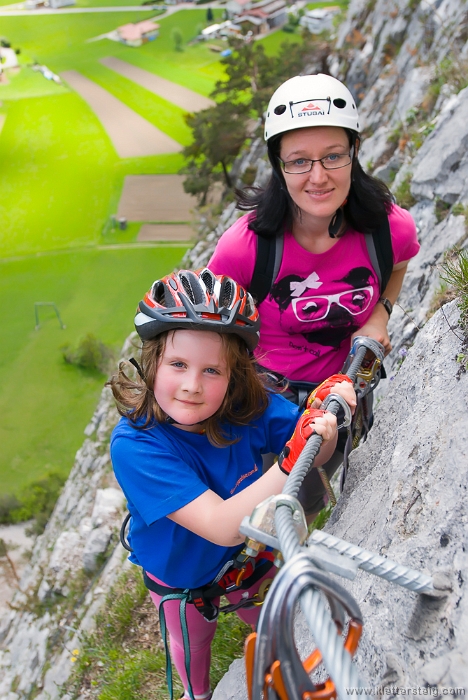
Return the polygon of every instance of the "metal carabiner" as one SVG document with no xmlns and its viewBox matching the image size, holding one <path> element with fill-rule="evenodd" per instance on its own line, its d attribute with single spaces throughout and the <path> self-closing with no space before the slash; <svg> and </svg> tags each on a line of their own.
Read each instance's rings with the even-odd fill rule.
<svg viewBox="0 0 468 700">
<path fill-rule="evenodd" d="M 322 409 L 326 410 L 331 401 L 337 401 L 344 410 L 344 417 L 343 421 L 337 428 L 338 430 L 342 428 L 347 427 L 351 424 L 352 420 L 352 415 L 350 407 L 343 397 L 340 394 L 330 393 L 324 400 L 322 403 Z"/>
</svg>

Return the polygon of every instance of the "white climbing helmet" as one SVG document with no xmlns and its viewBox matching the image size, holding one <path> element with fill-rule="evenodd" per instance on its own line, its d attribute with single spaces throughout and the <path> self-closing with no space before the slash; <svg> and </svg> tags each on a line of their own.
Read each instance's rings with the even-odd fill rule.
<svg viewBox="0 0 468 700">
<path fill-rule="evenodd" d="M 300 128 L 314 126 L 339 126 L 359 133 L 359 118 L 354 98 L 346 86 L 338 80 L 328 75 L 322 74 L 295 76 L 283 83 L 275 92 L 269 102 L 265 124 L 265 141 L 280 133 Z"/>
</svg>

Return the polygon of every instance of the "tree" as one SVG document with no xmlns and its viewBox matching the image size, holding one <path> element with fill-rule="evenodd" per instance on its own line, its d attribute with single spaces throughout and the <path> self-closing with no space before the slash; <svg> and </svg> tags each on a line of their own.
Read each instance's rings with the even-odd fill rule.
<svg viewBox="0 0 468 700">
<path fill-rule="evenodd" d="M 210 23 L 212 22 L 214 17 L 213 15 L 213 11 L 211 7 L 208 7 L 206 13 L 206 21 Z"/>
<path fill-rule="evenodd" d="M 182 33 L 179 27 L 173 27 L 171 34 L 172 39 L 174 43 L 175 49 L 175 50 L 179 52 L 183 51 L 182 46 L 183 38 Z"/>
<path fill-rule="evenodd" d="M 248 105 L 232 105 L 228 100 L 195 114 L 186 115 L 186 121 L 193 134 L 193 140 L 191 144 L 183 149 L 183 154 L 188 161 L 181 172 L 189 176 L 184 183 L 184 190 L 200 197 L 202 206 L 206 201 L 206 197 L 211 185 L 222 177 L 227 188 L 232 188 L 232 183 L 229 172 L 230 165 L 238 154 L 247 136 L 247 125 L 249 114 Z"/>
<path fill-rule="evenodd" d="M 277 56 L 273 57 L 267 56 L 262 45 L 257 42 L 248 43 L 236 37 L 229 40 L 229 44 L 233 51 L 231 55 L 224 58 L 222 62 L 228 77 L 227 81 L 218 81 L 212 96 L 222 94 L 226 100 L 237 103 L 241 100 L 249 103 L 250 107 L 257 118 L 262 118 L 272 93 L 285 80 L 300 73 L 305 63 L 311 59 L 321 58 L 322 54 L 326 50 L 312 35 L 304 36 L 303 42 L 295 44 L 288 42 L 283 43 Z M 320 60 L 320 66 L 324 61 Z"/>
<path fill-rule="evenodd" d="M 214 182 L 224 179 L 226 187 L 230 189 L 233 185 L 230 175 L 230 166 L 240 150 L 248 135 L 247 126 L 250 119 L 262 119 L 273 91 L 285 80 L 301 72 L 305 64 L 313 61 L 316 72 L 327 72 L 326 59 L 330 49 L 328 43 L 304 33 L 303 42 L 294 44 L 285 41 L 276 57 L 267 56 L 262 45 L 257 42 L 248 42 L 236 37 L 228 39 L 232 53 L 223 59 L 227 80 L 217 82 L 211 97 L 224 100 L 213 107 L 187 116 L 186 121 L 193 133 L 193 142 L 183 150 L 187 162 L 180 172 L 187 176 L 184 185 L 185 191 L 197 196 L 201 205 L 205 204 L 208 193 Z"/>
</svg>

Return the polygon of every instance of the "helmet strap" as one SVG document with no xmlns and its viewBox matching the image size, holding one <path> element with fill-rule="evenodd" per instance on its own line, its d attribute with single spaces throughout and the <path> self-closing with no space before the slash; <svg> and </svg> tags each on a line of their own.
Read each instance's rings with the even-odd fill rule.
<svg viewBox="0 0 468 700">
<path fill-rule="evenodd" d="M 341 206 L 335 213 L 330 222 L 328 228 L 328 233 L 331 238 L 336 238 L 342 226 L 344 218 L 343 209 Z"/>
<path fill-rule="evenodd" d="M 138 374 L 143 381 L 145 381 L 145 378 L 141 368 L 139 364 L 136 359 L 132 357 L 128 360 L 136 369 L 138 373 Z"/>
</svg>

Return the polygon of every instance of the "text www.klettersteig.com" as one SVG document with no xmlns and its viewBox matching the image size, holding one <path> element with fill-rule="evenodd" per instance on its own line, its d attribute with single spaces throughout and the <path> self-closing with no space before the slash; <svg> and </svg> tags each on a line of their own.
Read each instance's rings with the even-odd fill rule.
<svg viewBox="0 0 468 700">
<path fill-rule="evenodd" d="M 440 697 L 447 696 L 458 697 L 465 696 L 466 692 L 466 688 L 459 688 L 445 687 L 441 688 L 431 687 L 407 687 L 389 686 L 381 687 L 362 688 L 346 688 L 347 695 L 353 696 L 354 695 L 359 696 L 364 695 L 373 696 L 419 696 Z"/>
</svg>

